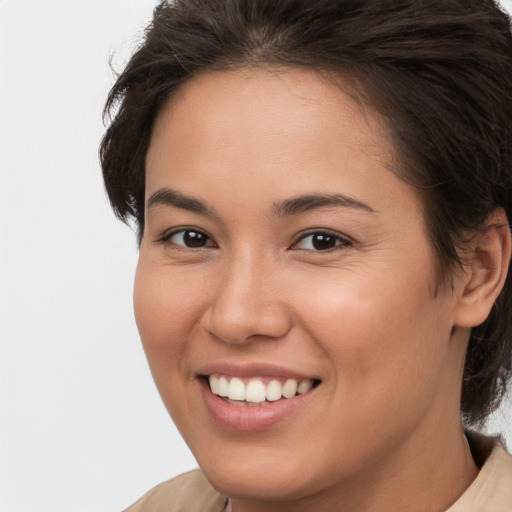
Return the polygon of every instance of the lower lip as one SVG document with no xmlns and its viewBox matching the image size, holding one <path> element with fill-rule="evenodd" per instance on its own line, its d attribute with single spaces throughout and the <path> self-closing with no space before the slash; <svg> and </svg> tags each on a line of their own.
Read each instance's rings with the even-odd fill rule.
<svg viewBox="0 0 512 512">
<path fill-rule="evenodd" d="M 304 407 L 314 389 L 303 394 L 287 399 L 283 399 L 260 406 L 240 406 L 231 404 L 211 392 L 206 382 L 201 379 L 201 389 L 204 401 L 210 414 L 217 424 L 226 429 L 240 431 L 258 431 L 268 429 L 285 420 L 292 415 L 299 409 Z"/>
</svg>

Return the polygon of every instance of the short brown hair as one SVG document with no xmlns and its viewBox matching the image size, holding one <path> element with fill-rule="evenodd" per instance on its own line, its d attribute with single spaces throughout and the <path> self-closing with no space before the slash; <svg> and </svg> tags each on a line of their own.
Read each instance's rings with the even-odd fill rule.
<svg viewBox="0 0 512 512">
<path fill-rule="evenodd" d="M 155 117 L 166 100 L 180 86 L 200 71 L 231 69 L 254 65 L 306 66 L 321 71 L 335 72 L 356 81 L 360 98 L 367 101 L 387 119 L 396 151 L 402 159 L 399 175 L 410 184 L 422 189 L 429 232 L 442 274 L 461 264 L 458 248 L 465 233 L 479 229 L 490 212 L 501 206 L 512 220 L 512 40 L 509 19 L 492 0 L 165 0 L 155 9 L 153 19 L 140 46 L 112 88 L 104 111 L 112 119 L 101 144 L 100 155 L 106 188 L 115 213 L 123 220 L 135 219 L 141 237 L 144 227 L 145 160 Z M 509 274 L 503 290 L 486 322 L 472 330 L 464 370 L 461 411 L 466 425 L 480 424 L 500 403 L 512 371 L 512 278 Z"/>
</svg>

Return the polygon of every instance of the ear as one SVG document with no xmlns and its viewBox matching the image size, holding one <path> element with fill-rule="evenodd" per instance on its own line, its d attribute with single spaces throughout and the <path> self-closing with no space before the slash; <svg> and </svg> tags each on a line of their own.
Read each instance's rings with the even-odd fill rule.
<svg viewBox="0 0 512 512">
<path fill-rule="evenodd" d="M 477 232 L 471 243 L 471 252 L 468 258 L 470 262 L 465 269 L 462 286 L 463 290 L 455 310 L 454 325 L 462 327 L 474 327 L 484 322 L 488 316 L 494 303 L 498 297 L 504 285 L 509 267 L 511 256 L 511 235 L 506 213 L 501 207 L 491 213 L 481 230 Z"/>
</svg>

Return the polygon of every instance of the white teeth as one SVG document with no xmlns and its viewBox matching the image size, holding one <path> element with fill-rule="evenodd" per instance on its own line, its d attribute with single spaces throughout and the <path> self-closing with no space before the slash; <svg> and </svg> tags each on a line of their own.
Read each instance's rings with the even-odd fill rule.
<svg viewBox="0 0 512 512">
<path fill-rule="evenodd" d="M 313 379 L 304 379 L 299 382 L 295 379 L 287 379 L 283 385 L 276 379 L 271 380 L 266 386 L 262 380 L 254 378 L 250 380 L 246 386 L 240 378 L 233 377 L 228 382 L 228 378 L 211 375 L 209 378 L 210 390 L 215 394 L 222 397 L 228 398 L 230 403 L 237 405 L 249 404 L 250 405 L 262 405 L 285 398 L 290 398 L 308 392 L 313 386 Z"/>
<path fill-rule="evenodd" d="M 312 388 L 313 384 L 313 381 L 309 379 L 305 380 L 302 380 L 298 385 L 297 392 L 298 394 L 302 394 L 308 391 Z"/>
<path fill-rule="evenodd" d="M 265 401 L 266 397 L 266 388 L 264 383 L 259 380 L 251 380 L 248 384 L 246 390 L 246 398 L 245 398 L 247 402 L 261 402 Z"/>
<path fill-rule="evenodd" d="M 209 382 L 211 390 L 213 393 L 219 395 L 219 378 L 215 376 L 210 376 L 209 378 Z"/>
<path fill-rule="evenodd" d="M 266 397 L 268 401 L 275 401 L 281 399 L 282 393 L 282 387 L 279 381 L 275 380 L 271 380 L 267 386 L 266 391 Z"/>
<path fill-rule="evenodd" d="M 282 390 L 282 393 L 285 398 L 290 398 L 296 395 L 298 385 L 297 380 L 293 379 L 288 379 L 285 383 Z"/>
<path fill-rule="evenodd" d="M 218 380 L 218 392 L 217 394 L 222 397 L 227 397 L 229 394 L 229 384 L 226 378 L 221 376 Z"/>
<path fill-rule="evenodd" d="M 242 380 L 238 378 L 232 378 L 229 384 L 229 392 L 228 396 L 230 400 L 245 400 L 246 396 L 245 395 L 245 386 Z"/>
</svg>

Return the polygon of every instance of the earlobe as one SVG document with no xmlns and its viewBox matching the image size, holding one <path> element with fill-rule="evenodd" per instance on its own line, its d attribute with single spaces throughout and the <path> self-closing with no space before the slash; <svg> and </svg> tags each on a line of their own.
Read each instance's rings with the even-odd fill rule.
<svg viewBox="0 0 512 512">
<path fill-rule="evenodd" d="M 489 314 L 504 285 L 509 267 L 511 256 L 511 235 L 506 213 L 501 207 L 491 213 L 481 231 L 476 234 L 471 244 L 470 262 L 466 268 L 463 290 L 456 308 L 454 322 L 455 326 L 466 327 L 474 327 L 484 322 Z"/>
</svg>

